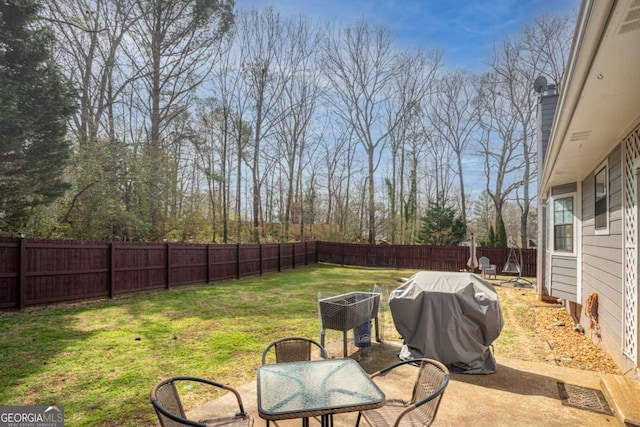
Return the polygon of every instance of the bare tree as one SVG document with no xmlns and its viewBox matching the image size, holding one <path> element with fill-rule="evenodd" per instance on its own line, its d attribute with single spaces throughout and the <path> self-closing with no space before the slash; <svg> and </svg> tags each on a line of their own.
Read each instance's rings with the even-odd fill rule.
<svg viewBox="0 0 640 427">
<path fill-rule="evenodd" d="M 389 90 L 392 84 L 396 53 L 392 49 L 391 33 L 382 28 L 373 29 L 365 21 L 359 21 L 352 27 L 348 27 L 341 33 L 328 37 L 325 54 L 326 76 L 332 84 L 332 95 L 342 103 L 337 111 L 344 121 L 352 127 L 359 143 L 363 145 L 367 155 L 368 169 L 369 218 L 368 225 L 369 234 L 368 243 L 375 243 L 375 206 L 374 175 L 380 156 L 390 129 L 378 131 L 382 126 L 380 119 L 381 112 L 388 103 Z"/>
<path fill-rule="evenodd" d="M 210 222 L 212 230 L 211 241 L 217 241 L 217 224 L 216 220 L 218 205 L 223 205 L 218 208 L 224 213 L 224 194 L 226 194 L 226 167 L 228 163 L 228 129 L 230 122 L 229 114 L 223 106 L 211 98 L 198 101 L 197 116 L 195 122 L 193 141 L 197 158 L 197 168 L 204 176 L 206 184 L 211 215 Z M 223 242 L 227 237 L 226 219 L 223 213 Z"/>
<path fill-rule="evenodd" d="M 147 180 L 147 192 L 152 239 L 156 239 L 163 235 L 162 205 L 167 193 L 163 185 L 162 163 L 166 132 L 172 121 L 187 109 L 196 89 L 208 76 L 215 62 L 212 58 L 219 52 L 218 44 L 233 22 L 233 2 L 225 0 L 211 0 L 203 1 L 193 0 L 177 2 L 166 0 L 136 0 L 136 6 L 141 17 L 131 33 L 133 43 L 129 44 L 129 56 L 133 67 L 144 76 L 144 90 L 141 94 L 141 103 L 148 118 L 148 137 L 147 154 L 150 167 Z"/>
<path fill-rule="evenodd" d="M 559 86 L 562 80 L 567 62 L 575 21 L 575 15 L 563 16 L 556 16 L 548 14 L 543 14 L 536 17 L 533 22 L 524 27 L 521 34 L 521 39 L 527 54 L 524 58 L 525 62 L 530 68 L 539 70 L 549 78 L 548 82 Z"/>
<path fill-rule="evenodd" d="M 428 58 L 423 54 L 399 56 L 392 48 L 392 37 L 389 31 L 381 27 L 373 28 L 363 21 L 359 21 L 354 25 L 329 36 L 326 43 L 324 58 L 326 77 L 331 84 L 329 96 L 338 102 L 337 113 L 343 121 L 353 128 L 355 137 L 364 148 L 367 156 L 368 176 L 368 241 L 375 244 L 376 232 L 375 173 L 378 167 L 389 136 L 416 108 L 429 86 L 429 78 L 438 66 L 439 56 L 435 55 Z M 406 85 L 398 84 L 398 80 L 406 79 Z M 402 93 L 397 93 L 398 86 L 402 89 Z"/>
<path fill-rule="evenodd" d="M 300 223 L 299 231 L 301 240 L 305 240 L 305 225 L 309 224 L 309 236 L 313 237 L 312 230 L 317 221 L 319 197 L 318 198 L 319 179 L 321 164 L 316 161 L 316 153 L 321 150 L 319 144 L 311 143 L 308 148 L 300 153 L 298 171 L 296 181 L 296 185 L 300 207 L 299 211 Z"/>
<path fill-rule="evenodd" d="M 536 175 L 536 171 L 533 165 L 536 157 L 535 134 L 535 100 L 532 82 L 540 72 L 538 60 L 527 65 L 523 59 L 525 52 L 520 40 L 507 39 L 494 51 L 492 67 L 497 79 L 497 86 L 503 95 L 517 124 L 513 136 L 520 146 L 522 153 L 522 177 L 520 181 L 523 196 L 519 203 L 522 210 L 521 221 L 521 236 L 522 246 L 526 247 L 527 241 L 526 234 L 529 209 L 533 198 L 530 194 L 530 186 Z"/>
<path fill-rule="evenodd" d="M 455 177 L 452 165 L 454 164 L 454 154 L 449 144 L 437 135 L 431 134 L 427 134 L 425 143 L 427 160 L 426 164 L 430 166 L 424 170 L 426 181 L 426 191 L 428 203 L 433 202 L 441 206 L 449 205 L 454 198 L 453 194 Z"/>
<path fill-rule="evenodd" d="M 472 139 L 479 122 L 476 111 L 475 92 L 471 74 L 463 71 L 455 71 L 443 75 L 438 81 L 438 90 L 432 98 L 432 105 L 429 116 L 435 133 L 439 138 L 450 146 L 455 158 L 460 194 L 460 205 L 463 221 L 467 223 L 467 212 L 463 165 L 462 160 Z"/>
<path fill-rule="evenodd" d="M 113 110 L 115 102 L 121 102 L 123 93 L 138 76 L 121 68 L 119 64 L 122 54 L 122 45 L 128 30 L 138 17 L 129 1 L 121 0 L 107 1 L 103 0 L 55 0 L 44 3 L 42 18 L 50 24 L 56 35 L 58 42 L 55 48 L 55 59 L 64 73 L 73 83 L 78 92 L 78 108 L 72 120 L 71 132 L 76 143 L 75 151 L 77 160 L 69 172 L 74 181 L 72 202 L 60 221 L 87 238 L 115 238 L 122 234 L 116 223 L 121 223 L 126 214 L 121 210 L 123 194 L 115 190 L 120 189 L 126 148 L 122 144 L 115 131 Z"/>
<path fill-rule="evenodd" d="M 52 23 L 59 41 L 57 48 L 58 60 L 66 75 L 73 80 L 80 92 L 78 112 L 74 118 L 74 127 L 80 145 L 95 144 L 101 125 L 103 130 L 107 130 L 107 124 L 103 119 L 109 105 L 108 100 L 117 98 L 128 82 L 138 77 L 136 74 L 131 75 L 116 87 L 111 89 L 110 97 L 108 96 L 109 84 L 114 82 L 113 74 L 117 66 L 116 61 L 120 52 L 123 38 L 131 26 L 138 17 L 130 3 L 124 0 L 111 1 L 101 0 L 54 0 L 46 3 L 48 15 L 44 18 Z"/>
<path fill-rule="evenodd" d="M 251 114 L 252 102 L 250 87 L 250 83 L 246 77 L 245 60 L 248 47 L 241 36 L 245 19 L 240 19 L 234 30 L 232 45 L 223 51 L 220 66 L 215 75 L 213 85 L 213 90 L 222 106 L 224 112 L 225 128 L 223 144 L 226 148 L 225 158 L 229 164 L 224 168 L 230 172 L 224 174 L 227 183 L 229 198 L 229 203 L 223 202 L 224 205 L 229 205 L 227 211 L 231 211 L 231 184 L 233 180 L 232 174 L 235 170 L 235 211 L 234 216 L 236 224 L 235 231 L 235 242 L 241 242 L 243 234 L 242 199 L 243 201 L 242 186 L 244 175 L 243 162 L 250 157 L 246 152 L 253 133 L 249 122 Z M 229 217 L 223 211 L 223 218 Z"/>
<path fill-rule="evenodd" d="M 304 18 L 284 20 L 272 9 L 240 13 L 235 32 L 229 30 L 233 14 L 231 0 L 50 0 L 44 9 L 60 40 L 54 57 L 79 90 L 79 110 L 72 123 L 80 161 L 71 172 L 75 184 L 68 211 L 59 215 L 66 224 L 55 232 L 71 229 L 80 238 L 90 229 L 94 238 L 154 239 L 195 235 L 198 228 L 213 239 L 261 241 L 270 229 L 274 238 L 289 238 L 292 224 L 300 222 L 301 237 L 320 217 L 340 239 L 365 238 L 373 243 L 380 233 L 388 233 L 393 243 L 414 241 L 420 214 L 429 200 L 458 201 L 468 221 L 468 174 L 462 163 L 474 139 L 485 166 L 487 192 L 499 216 L 506 203 L 520 208 L 521 236 L 526 236 L 535 189 L 535 148 L 533 133 L 536 96 L 530 85 L 541 73 L 554 83 L 561 81 L 569 37 L 568 22 L 559 17 L 539 16 L 514 37 L 497 45 L 490 60 L 491 70 L 474 86 L 475 77 L 463 71 L 448 72 L 435 82 L 440 53 L 396 49 L 391 32 L 360 21 L 348 27 L 328 28 L 326 38 L 318 36 L 325 29 Z M 196 96 L 207 100 L 197 105 Z"/>
<path fill-rule="evenodd" d="M 308 20 L 301 18 L 294 21 L 288 21 L 285 27 L 286 34 L 284 44 L 281 48 L 284 62 L 288 64 L 287 74 L 281 98 L 277 102 L 282 120 L 276 122 L 275 131 L 276 150 L 282 153 L 283 168 L 286 184 L 281 193 L 286 195 L 282 209 L 283 214 L 281 220 L 284 226 L 284 237 L 289 238 L 289 229 L 294 201 L 294 194 L 300 192 L 305 151 L 309 142 L 312 122 L 320 92 L 319 74 L 315 59 L 315 51 L 320 39 L 319 33 L 313 28 Z M 303 203 L 301 199 L 299 203 L 302 210 Z"/>
<path fill-rule="evenodd" d="M 495 229 L 497 230 L 503 207 L 508 198 L 516 189 L 522 185 L 522 177 L 521 173 L 524 163 L 521 147 L 522 140 L 519 131 L 519 118 L 517 112 L 513 110 L 508 94 L 502 94 L 499 77 L 494 73 L 486 73 L 478 82 L 477 88 L 478 92 L 480 123 L 482 133 L 479 139 L 479 153 L 484 161 L 484 172 L 486 180 L 486 190 L 495 207 L 496 219 Z"/>
<path fill-rule="evenodd" d="M 276 108 L 278 99 L 282 96 L 285 84 L 289 76 L 280 58 L 284 32 L 283 26 L 279 14 L 270 8 L 260 11 L 256 10 L 240 14 L 240 24 L 242 36 L 241 47 L 244 57 L 242 67 L 247 83 L 247 95 L 251 103 L 253 114 L 251 125 L 253 132 L 251 155 L 245 158 L 252 175 L 252 196 L 253 240 L 259 243 L 262 207 L 261 202 L 262 184 L 267 175 L 261 168 L 261 163 L 263 159 L 262 144 L 264 138 L 271 134 L 275 126 L 282 118 Z"/>
<path fill-rule="evenodd" d="M 409 133 L 416 131 L 411 129 L 419 122 L 424 114 L 423 105 L 431 91 L 435 78 L 435 73 L 440 59 L 438 53 L 434 53 L 430 59 L 419 50 L 416 54 L 403 53 L 399 55 L 399 65 L 394 83 L 394 92 L 402 105 L 406 100 L 411 99 L 410 103 L 403 118 L 398 124 L 394 125 L 396 111 L 392 110 L 388 111 L 388 120 L 390 131 L 388 137 L 391 149 L 391 177 L 385 181 L 388 187 L 389 207 L 389 219 L 391 227 L 391 242 L 395 244 L 402 229 L 403 219 L 401 212 L 403 208 L 404 186 L 404 176 L 407 142 L 410 137 Z M 428 66 L 430 60 L 433 61 L 432 66 Z"/>
<path fill-rule="evenodd" d="M 321 140 L 321 150 L 324 155 L 325 165 L 327 176 L 327 207 L 326 224 L 336 224 L 338 232 L 336 238 L 351 240 L 347 233 L 349 229 L 348 221 L 358 216 L 350 214 L 354 204 L 351 199 L 353 193 L 352 188 L 358 177 L 363 172 L 356 158 L 356 145 L 353 135 L 353 129 L 330 117 L 331 125 L 328 132 L 330 137 Z"/>
<path fill-rule="evenodd" d="M 520 238 L 523 248 L 527 246 L 528 224 L 531 204 L 535 198 L 535 192 L 530 191 L 537 175 L 535 164 L 536 156 L 536 132 L 535 127 L 537 96 L 533 89 L 533 81 L 542 74 L 548 74 L 556 85 L 563 75 L 563 68 L 571 38 L 568 29 L 567 20 L 543 14 L 531 24 L 525 26 L 521 34 L 515 37 L 506 39 L 493 50 L 491 67 L 496 77 L 496 87 L 505 97 L 518 123 L 517 130 L 515 135 L 519 140 L 523 160 L 521 186 L 516 193 L 518 205 L 521 211 L 520 222 Z"/>
<path fill-rule="evenodd" d="M 216 106 L 214 116 L 218 122 L 217 135 L 219 139 L 218 153 L 219 173 L 214 175 L 218 184 L 221 198 L 220 204 L 222 228 L 222 243 L 228 243 L 230 235 L 231 187 L 233 180 L 232 173 L 236 170 L 236 212 L 237 226 L 236 238 L 239 243 L 241 237 L 240 204 L 240 186 L 242 175 L 242 154 L 250 133 L 243 124 L 242 120 L 248 109 L 247 97 L 243 96 L 243 79 L 240 70 L 241 63 L 237 40 L 238 35 L 236 26 L 231 30 L 228 42 L 222 45 L 218 66 L 214 70 L 210 83 Z"/>
<path fill-rule="evenodd" d="M 428 160 L 431 149 L 429 141 L 430 136 L 430 132 L 423 122 L 424 118 L 422 120 L 413 122 L 407 135 L 403 150 L 404 164 L 409 170 L 406 184 L 407 188 L 407 195 L 402 199 L 403 237 L 401 243 L 412 243 L 416 242 L 419 229 L 419 214 L 420 206 L 418 194 L 422 176 L 423 169 L 421 166 L 429 164 Z M 427 191 L 427 200 L 429 195 Z"/>
</svg>

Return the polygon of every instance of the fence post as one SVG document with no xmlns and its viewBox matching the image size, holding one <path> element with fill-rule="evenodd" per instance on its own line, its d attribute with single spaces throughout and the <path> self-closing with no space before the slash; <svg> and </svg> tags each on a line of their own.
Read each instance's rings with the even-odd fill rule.
<svg viewBox="0 0 640 427">
<path fill-rule="evenodd" d="M 431 262 L 430 246 L 428 245 L 423 245 L 423 255 L 422 260 L 423 258 L 423 264 L 422 269 L 426 270 L 430 270 L 430 260 Z"/>
<path fill-rule="evenodd" d="M 211 262 L 210 260 L 211 256 L 211 245 L 207 244 L 206 247 L 206 282 L 209 283 L 211 282 L 210 270 Z"/>
<path fill-rule="evenodd" d="M 236 264 L 236 278 L 239 279 L 240 277 L 240 257 L 241 249 L 240 244 L 239 242 L 236 246 L 236 257 L 237 255 Z"/>
<path fill-rule="evenodd" d="M 292 249 L 293 255 L 292 264 L 292 268 L 295 269 L 296 267 L 296 246 L 295 242 L 293 243 L 292 244 Z"/>
<path fill-rule="evenodd" d="M 166 247 L 166 289 L 170 289 L 170 271 L 171 267 L 170 248 L 170 243 L 167 242 Z"/>
<path fill-rule="evenodd" d="M 263 261 L 264 257 L 263 252 L 263 245 L 261 242 L 259 245 L 260 249 L 259 250 L 259 275 L 263 275 Z"/>
<path fill-rule="evenodd" d="M 369 251 L 371 246 L 372 245 L 368 244 L 365 246 L 364 261 L 364 266 L 368 266 L 369 264 Z"/>
<path fill-rule="evenodd" d="M 111 242 L 109 245 L 109 297 L 113 299 L 115 292 L 115 243 Z"/>
<path fill-rule="evenodd" d="M 278 264 L 277 271 L 280 272 L 282 271 L 282 243 L 278 243 Z"/>
<path fill-rule="evenodd" d="M 393 247 L 394 251 L 394 256 L 393 267 L 397 269 L 398 267 L 398 246 L 395 246 Z"/>
<path fill-rule="evenodd" d="M 305 264 L 303 265 L 308 265 L 308 243 L 306 240 L 304 243 L 304 247 L 305 261 L 304 260 Z"/>
<path fill-rule="evenodd" d="M 18 277 L 19 295 L 19 309 L 23 310 L 27 304 L 26 299 L 27 294 L 26 291 L 26 266 L 27 262 L 26 257 L 26 238 L 22 237 L 20 240 L 20 250 L 19 273 Z"/>
</svg>

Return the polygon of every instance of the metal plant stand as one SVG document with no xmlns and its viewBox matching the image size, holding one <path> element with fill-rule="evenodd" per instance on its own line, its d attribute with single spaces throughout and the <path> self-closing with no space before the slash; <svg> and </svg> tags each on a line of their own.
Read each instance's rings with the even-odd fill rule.
<svg viewBox="0 0 640 427">
<path fill-rule="evenodd" d="M 371 292 L 352 292 L 331 297 L 320 299 L 318 303 L 321 323 L 321 344 L 324 348 L 325 340 L 325 333 L 326 329 L 338 330 L 343 332 L 343 349 L 344 357 L 347 357 L 347 331 L 357 327 L 374 319 L 376 341 L 380 343 L 378 313 L 380 298 L 380 294 Z"/>
</svg>

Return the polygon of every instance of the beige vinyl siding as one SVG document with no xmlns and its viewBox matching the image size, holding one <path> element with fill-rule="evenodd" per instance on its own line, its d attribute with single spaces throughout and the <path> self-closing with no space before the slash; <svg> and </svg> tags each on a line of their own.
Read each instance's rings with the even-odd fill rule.
<svg viewBox="0 0 640 427">
<path fill-rule="evenodd" d="M 622 179 L 621 148 L 619 145 L 608 157 L 608 167 L 609 199 L 608 203 L 609 219 L 609 233 L 602 235 L 596 234 L 595 229 L 594 206 L 594 176 L 596 164 L 593 171 L 582 183 L 582 234 L 582 266 L 583 270 L 582 279 L 582 299 L 580 303 L 584 305 L 588 297 L 594 292 L 598 293 L 598 311 L 603 347 L 611 349 L 619 349 L 622 341 L 621 333 L 622 329 L 623 295 L 623 244 Z M 589 335 L 589 321 L 584 315 L 581 322 Z"/>
</svg>

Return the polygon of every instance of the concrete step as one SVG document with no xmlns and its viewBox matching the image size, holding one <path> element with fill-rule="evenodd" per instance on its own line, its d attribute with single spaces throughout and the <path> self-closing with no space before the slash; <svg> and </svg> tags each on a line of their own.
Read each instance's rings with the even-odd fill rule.
<svg viewBox="0 0 640 427">
<path fill-rule="evenodd" d="M 640 382 L 637 380 L 632 380 L 621 375 L 605 374 L 601 374 L 601 385 L 603 393 L 617 416 L 627 427 L 640 427 Z"/>
</svg>

